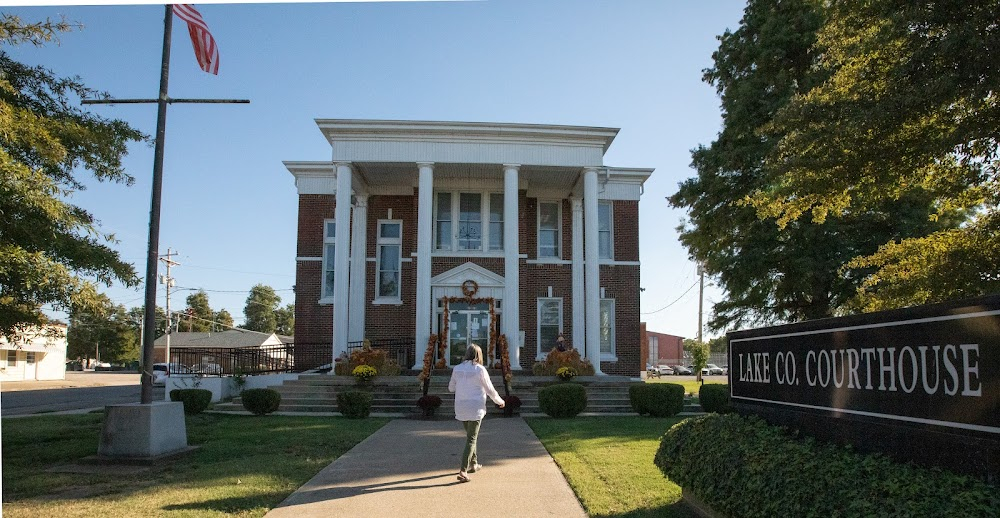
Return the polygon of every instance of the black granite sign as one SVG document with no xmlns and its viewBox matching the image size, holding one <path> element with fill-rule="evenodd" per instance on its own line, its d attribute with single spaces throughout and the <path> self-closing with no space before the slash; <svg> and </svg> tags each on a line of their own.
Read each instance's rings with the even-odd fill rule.
<svg viewBox="0 0 1000 518">
<path fill-rule="evenodd" d="M 1000 441 L 1000 295 L 952 303 L 729 333 L 731 397 L 737 409 L 760 413 L 783 424 L 817 429 L 825 427 L 844 432 L 848 422 L 867 427 L 863 433 L 842 433 L 851 442 L 866 441 L 883 427 L 883 437 L 906 435 L 909 428 L 927 436 L 962 436 L 994 442 Z"/>
</svg>

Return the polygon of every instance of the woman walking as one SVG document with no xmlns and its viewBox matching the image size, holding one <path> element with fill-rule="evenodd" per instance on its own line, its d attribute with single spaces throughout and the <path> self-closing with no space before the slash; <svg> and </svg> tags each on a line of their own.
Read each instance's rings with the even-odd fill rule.
<svg viewBox="0 0 1000 518">
<path fill-rule="evenodd" d="M 470 482 L 468 475 L 483 468 L 477 461 L 476 444 L 481 422 L 486 413 L 485 403 L 487 395 L 502 409 L 505 405 L 504 400 L 499 396 L 490 379 L 486 368 L 482 366 L 483 358 L 481 349 L 478 345 L 470 344 L 464 357 L 464 361 L 453 369 L 448 391 L 455 393 L 455 411 L 457 420 L 462 421 L 467 435 L 467 439 L 462 458 L 458 478 L 459 482 Z"/>
</svg>

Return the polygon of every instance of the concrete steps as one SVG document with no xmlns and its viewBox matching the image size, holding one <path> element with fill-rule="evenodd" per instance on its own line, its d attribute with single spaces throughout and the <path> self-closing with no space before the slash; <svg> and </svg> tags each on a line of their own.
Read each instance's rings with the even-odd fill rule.
<svg viewBox="0 0 1000 518">
<path fill-rule="evenodd" d="M 339 392 L 359 389 L 353 377 L 322 374 L 304 375 L 294 380 L 287 380 L 281 385 L 271 387 L 281 394 L 282 399 L 279 412 L 327 413 L 338 413 L 336 397 Z M 414 376 L 377 377 L 373 384 L 362 389 L 371 391 L 373 395 L 372 413 L 404 416 L 420 414 L 416 402 L 422 394 L 422 387 Z M 603 376 L 599 377 L 576 377 L 573 382 L 583 385 L 586 389 L 588 401 L 585 414 L 634 414 L 629 401 L 628 387 L 635 382 L 626 377 Z M 538 403 L 538 391 L 545 386 L 561 383 L 553 377 L 547 376 L 514 376 L 510 392 L 523 402 L 519 412 L 525 414 L 541 413 Z M 437 416 L 454 415 L 454 395 L 448 391 L 449 377 L 442 374 L 431 377 L 428 394 L 440 396 L 443 404 L 437 409 Z M 221 411 L 243 411 L 242 402 L 238 396 L 230 403 L 215 404 L 214 409 Z M 503 397 L 504 392 L 502 376 L 496 375 L 490 379 Z M 502 413 L 491 402 L 487 402 L 487 411 L 492 414 Z"/>
</svg>

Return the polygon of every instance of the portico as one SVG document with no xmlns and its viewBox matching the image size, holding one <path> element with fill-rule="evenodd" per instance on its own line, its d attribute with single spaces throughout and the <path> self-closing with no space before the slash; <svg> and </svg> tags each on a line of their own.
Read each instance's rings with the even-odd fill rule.
<svg viewBox="0 0 1000 518">
<path fill-rule="evenodd" d="M 638 303 L 637 222 L 622 218 L 612 224 L 619 199 L 623 210 L 634 210 L 649 170 L 606 167 L 602 157 L 619 130 L 611 128 L 510 124 L 406 121 L 320 120 L 316 122 L 332 146 L 332 158 L 325 162 L 285 162 L 295 179 L 300 198 L 298 284 L 311 290 L 296 289 L 296 341 L 302 335 L 322 337 L 326 326 L 314 319 L 332 308 L 329 338 L 334 358 L 346 351 L 348 342 L 403 333 L 414 337 L 415 358 L 421 358 L 431 334 L 445 334 L 457 344 L 483 332 L 485 309 L 472 304 L 443 330 L 443 299 L 461 295 L 454 291 L 470 280 L 478 286 L 477 298 L 493 299 L 500 332 L 508 337 L 512 368 L 527 368 L 547 349 L 546 336 L 570 326 L 572 342 L 600 373 L 602 362 L 617 361 L 615 321 L 632 320 L 614 308 Z M 627 268 L 635 286 L 608 279 L 602 286 L 602 267 Z M 637 234 L 622 244 L 620 261 L 612 226 L 622 234 Z"/>
</svg>

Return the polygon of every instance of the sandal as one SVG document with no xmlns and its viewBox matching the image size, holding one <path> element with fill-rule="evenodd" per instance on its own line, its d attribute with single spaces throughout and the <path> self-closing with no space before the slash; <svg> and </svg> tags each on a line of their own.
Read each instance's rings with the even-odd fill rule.
<svg viewBox="0 0 1000 518">
<path fill-rule="evenodd" d="M 472 481 L 471 480 L 471 479 L 464 474 L 463 473 L 459 473 L 457 477 L 458 481 L 463 483 Z"/>
<path fill-rule="evenodd" d="M 468 471 L 468 473 L 475 473 L 482 470 L 483 466 L 477 463 L 478 464 L 473 465 Z"/>
</svg>

